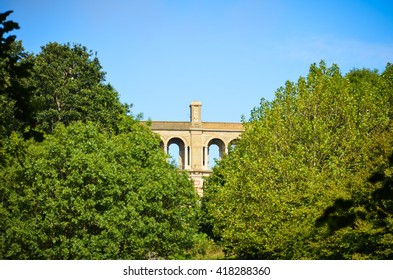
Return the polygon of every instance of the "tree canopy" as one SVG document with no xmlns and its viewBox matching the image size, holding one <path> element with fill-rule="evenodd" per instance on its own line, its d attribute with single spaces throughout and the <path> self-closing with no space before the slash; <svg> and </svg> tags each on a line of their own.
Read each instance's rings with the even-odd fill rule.
<svg viewBox="0 0 393 280">
<path fill-rule="evenodd" d="M 125 133 L 114 136 L 99 130 L 95 124 L 77 122 L 66 127 L 61 123 L 41 144 L 32 140 L 25 142 L 13 134 L 8 145 L 9 153 L 13 154 L 6 167 L 0 171 L 0 223 L 0 258 L 23 259 L 122 259 L 177 258 L 186 255 L 186 249 L 190 248 L 196 231 L 197 195 L 186 174 L 181 174 L 172 166 L 167 163 L 164 153 L 158 149 L 159 140 L 149 129 L 137 123 L 133 124 L 133 132 Z"/>
<path fill-rule="evenodd" d="M 212 228 L 212 233 L 217 239 L 221 239 L 228 252 L 236 254 L 240 258 L 294 259 L 311 258 L 342 258 L 373 257 L 373 255 L 363 256 L 348 253 L 351 244 L 342 242 L 342 238 L 330 238 L 330 245 L 335 244 L 337 251 L 331 250 L 326 239 L 329 233 L 326 227 L 317 228 L 314 223 L 334 201 L 349 199 L 366 191 L 365 181 L 378 165 L 386 163 L 388 156 L 392 151 L 393 137 L 391 128 L 392 104 L 392 65 L 388 64 L 382 75 L 366 69 L 354 70 L 343 76 L 335 64 L 328 68 L 323 61 L 318 65 L 312 64 L 307 78 L 300 77 L 297 83 L 288 82 L 277 91 L 275 99 L 270 102 L 262 100 L 260 106 L 253 109 L 250 121 L 244 124 L 246 129 L 233 151 L 218 164 L 208 181 L 204 206 L 207 212 L 205 229 Z"/>
<path fill-rule="evenodd" d="M 12 35 L 3 39 L 5 33 L 19 27 L 15 22 L 5 20 L 11 12 L 0 14 L 0 92 L 0 214 L 0 259 L 127 259 L 184 258 L 189 255 L 197 234 L 198 197 L 189 178 L 167 162 L 167 156 L 159 147 L 159 137 L 129 113 L 130 106 L 120 102 L 118 94 L 111 85 L 105 83 L 105 75 L 97 57 L 85 47 L 78 44 L 47 43 L 37 55 L 25 53 L 21 43 Z M 32 137 L 35 132 L 43 137 Z"/>
<path fill-rule="evenodd" d="M 72 45 L 68 44 L 48 43 L 35 58 L 34 67 L 34 74 L 32 78 L 32 83 L 35 87 L 34 100 L 37 110 L 36 120 L 39 128 L 46 132 L 51 132 L 57 123 L 63 123 L 67 125 L 74 121 L 94 121 L 109 129 L 116 130 L 119 116 L 124 115 L 129 109 L 127 105 L 120 103 L 118 94 L 111 85 L 104 83 L 105 79 L 105 75 L 97 57 L 93 57 L 92 51 L 88 51 L 86 47 L 76 44 Z"/>
</svg>

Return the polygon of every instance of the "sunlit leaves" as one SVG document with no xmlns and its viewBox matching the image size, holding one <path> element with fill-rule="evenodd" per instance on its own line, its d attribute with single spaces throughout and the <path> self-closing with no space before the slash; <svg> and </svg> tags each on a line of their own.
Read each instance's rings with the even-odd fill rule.
<svg viewBox="0 0 393 280">
<path fill-rule="evenodd" d="M 219 163 L 207 185 L 205 203 L 213 235 L 227 247 L 227 251 L 243 258 L 318 258 L 344 255 L 330 252 L 322 237 L 321 232 L 315 228 L 315 221 L 325 209 L 337 199 L 348 199 L 354 194 L 364 191 L 362 184 L 375 166 L 388 155 L 391 136 L 389 123 L 392 111 L 391 90 L 386 85 L 391 78 L 388 73 L 389 65 L 382 75 L 366 69 L 354 70 L 343 77 L 336 65 L 328 67 L 322 62 L 318 65 L 312 64 L 307 78 L 299 78 L 297 83 L 288 82 L 277 91 L 275 100 L 269 102 L 262 100 L 260 105 L 252 111 L 250 121 L 245 124 L 246 130 L 232 152 Z M 380 137 L 385 131 L 388 138 Z M 338 238 L 333 242 L 340 242 Z"/>
</svg>

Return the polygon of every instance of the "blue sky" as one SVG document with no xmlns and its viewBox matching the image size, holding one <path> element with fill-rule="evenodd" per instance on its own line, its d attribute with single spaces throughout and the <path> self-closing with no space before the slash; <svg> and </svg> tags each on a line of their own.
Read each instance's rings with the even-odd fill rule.
<svg viewBox="0 0 393 280">
<path fill-rule="evenodd" d="M 293 0 L 259 1 L 244 0 L 190 1 L 70 0 L 64 1 L 42 0 L 0 0 L 0 11 L 13 10 L 14 12 L 9 18 L 19 23 L 22 28 L 15 33 L 27 51 L 38 53 L 47 42 L 79 43 L 96 52 L 107 76 L 107 82 L 111 83 L 119 93 L 122 102 L 134 104 L 133 111 L 153 120 L 187 121 L 189 117 L 189 103 L 195 99 L 203 102 L 203 121 L 221 121 L 238 122 L 243 114 L 248 118 L 253 107 L 258 106 L 261 98 L 272 100 L 276 89 L 284 85 L 286 80 L 296 81 L 298 77 L 307 75 L 310 64 L 324 59 L 329 65 L 336 62 L 344 74 L 352 68 L 366 68 L 383 70 L 387 62 L 393 62 L 393 1 L 358 1 L 344 0 L 297 1 Z"/>
</svg>

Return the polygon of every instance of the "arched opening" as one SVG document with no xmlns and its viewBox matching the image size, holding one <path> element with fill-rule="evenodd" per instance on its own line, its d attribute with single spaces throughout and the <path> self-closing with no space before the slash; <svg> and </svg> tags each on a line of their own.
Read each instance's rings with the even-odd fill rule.
<svg viewBox="0 0 393 280">
<path fill-rule="evenodd" d="M 185 145 L 182 139 L 178 138 L 173 138 L 168 141 L 167 147 L 168 151 L 167 152 L 170 157 L 170 162 L 174 163 L 177 167 L 181 169 L 185 169 L 186 160 L 185 155 Z"/>
<path fill-rule="evenodd" d="M 231 140 L 228 145 L 228 153 L 232 152 L 235 148 L 239 140 L 238 138 Z"/>
<path fill-rule="evenodd" d="M 207 162 L 204 164 L 209 168 L 207 169 L 211 169 L 216 165 L 216 161 L 219 161 L 223 156 L 225 152 L 225 144 L 221 139 L 215 138 L 211 140 L 210 140 L 208 144 L 207 153 Z"/>
<path fill-rule="evenodd" d="M 209 169 L 213 169 L 213 168 L 216 164 L 219 159 L 220 161 L 220 153 L 218 145 L 214 144 L 213 144 L 209 146 L 208 155 L 208 165 Z"/>
</svg>

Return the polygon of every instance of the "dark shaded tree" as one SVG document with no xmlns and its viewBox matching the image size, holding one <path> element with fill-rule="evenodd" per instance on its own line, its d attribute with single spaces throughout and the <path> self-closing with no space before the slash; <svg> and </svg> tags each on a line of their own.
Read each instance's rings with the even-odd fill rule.
<svg viewBox="0 0 393 280">
<path fill-rule="evenodd" d="M 18 24 L 11 20 L 6 19 L 13 12 L 11 11 L 0 14 L 0 109 L 0 137 L 9 136 L 12 131 L 19 131 L 25 133 L 27 138 L 33 133 L 32 129 L 35 126 L 33 117 L 34 113 L 33 107 L 31 106 L 32 88 L 24 81 L 31 76 L 31 71 L 33 66 L 32 61 L 32 56 L 25 52 L 20 41 L 17 41 L 15 35 L 11 35 L 7 36 L 6 34 L 20 28 Z"/>
</svg>

